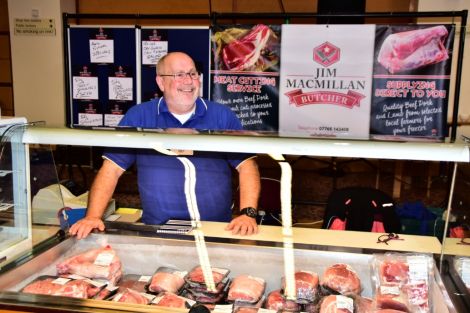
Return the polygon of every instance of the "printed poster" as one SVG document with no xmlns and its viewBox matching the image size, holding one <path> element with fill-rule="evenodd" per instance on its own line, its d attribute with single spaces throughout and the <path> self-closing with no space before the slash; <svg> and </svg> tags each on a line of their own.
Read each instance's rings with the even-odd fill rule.
<svg viewBox="0 0 470 313">
<path fill-rule="evenodd" d="M 454 37 L 454 25 L 377 25 L 376 32 L 373 95 L 371 113 L 371 134 L 374 138 L 385 139 L 409 139 L 443 140 L 446 135 L 447 106 L 448 107 L 452 49 Z"/>
<path fill-rule="evenodd" d="M 212 50 L 211 91 L 211 100 L 221 103 L 230 107 L 240 120 L 245 130 L 278 131 L 278 101 L 281 33 L 279 25 L 267 25 L 259 24 L 254 26 L 246 25 L 228 25 L 214 27 L 211 38 Z"/>
<path fill-rule="evenodd" d="M 282 61 L 279 98 L 279 131 L 282 136 L 305 137 L 320 137 L 369 138 L 369 129 L 375 25 L 282 25 L 283 38 L 281 48 Z"/>
</svg>

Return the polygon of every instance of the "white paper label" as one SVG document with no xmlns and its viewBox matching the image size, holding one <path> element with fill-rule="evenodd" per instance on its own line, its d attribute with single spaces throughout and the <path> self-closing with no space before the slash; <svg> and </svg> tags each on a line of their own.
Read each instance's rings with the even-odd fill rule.
<svg viewBox="0 0 470 313">
<path fill-rule="evenodd" d="M 151 276 L 150 276 L 143 275 L 139 277 L 138 281 L 141 282 L 149 282 L 151 278 Z"/>
<path fill-rule="evenodd" d="M 94 286 L 100 288 L 107 284 L 106 282 L 94 280 L 88 279 L 83 280 L 86 281 L 88 283 L 89 283 Z"/>
<path fill-rule="evenodd" d="M 61 277 L 58 278 L 52 281 L 52 283 L 60 285 L 64 285 L 72 279 Z"/>
<path fill-rule="evenodd" d="M 217 306 L 216 304 L 212 312 L 215 313 L 231 313 L 233 309 L 233 305 L 231 304 L 218 304 Z"/>
<path fill-rule="evenodd" d="M 95 265 L 105 266 L 109 266 L 111 263 L 114 257 L 114 254 L 106 252 L 101 252 L 103 253 L 99 253 L 94 262 Z"/>
<path fill-rule="evenodd" d="M 344 296 L 338 295 L 336 297 L 336 305 L 337 309 L 343 309 L 347 310 L 352 313 L 353 313 L 354 308 L 353 301 L 352 299 Z"/>
<path fill-rule="evenodd" d="M 76 274 L 69 274 L 71 275 L 67 275 L 67 279 L 68 278 L 75 280 L 84 280 L 87 278 Z"/>
<path fill-rule="evenodd" d="M 187 274 L 189 272 L 185 271 L 177 271 L 173 272 L 173 274 L 181 278 L 184 278 Z"/>
<path fill-rule="evenodd" d="M 139 293 L 146 298 L 151 302 L 155 297 L 155 295 L 153 295 L 145 293 Z"/>
<path fill-rule="evenodd" d="M 409 267 L 409 271 L 408 275 L 411 282 L 422 281 L 427 281 L 428 277 L 428 265 L 427 258 L 423 256 L 410 256 L 408 257 L 407 258 L 407 262 Z"/>
<path fill-rule="evenodd" d="M 398 286 L 381 286 L 380 289 L 380 293 L 383 295 L 398 295 L 400 294 L 400 290 Z"/>
<path fill-rule="evenodd" d="M 104 289 L 106 289 L 112 292 L 118 289 L 119 287 L 120 286 L 109 285 Z"/>
</svg>

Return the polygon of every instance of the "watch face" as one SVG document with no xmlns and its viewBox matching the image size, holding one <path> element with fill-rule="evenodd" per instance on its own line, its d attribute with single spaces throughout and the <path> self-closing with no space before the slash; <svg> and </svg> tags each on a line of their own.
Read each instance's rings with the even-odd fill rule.
<svg viewBox="0 0 470 313">
<path fill-rule="evenodd" d="M 255 218 L 257 217 L 257 210 L 255 208 L 251 207 L 247 207 L 242 210 L 242 213 L 250 217 Z"/>
</svg>

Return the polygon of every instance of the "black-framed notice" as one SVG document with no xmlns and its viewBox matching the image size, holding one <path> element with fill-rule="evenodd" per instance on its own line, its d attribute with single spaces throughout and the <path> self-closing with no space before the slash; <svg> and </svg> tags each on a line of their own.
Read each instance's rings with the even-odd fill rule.
<svg viewBox="0 0 470 313">
<path fill-rule="evenodd" d="M 136 52 L 136 28 L 132 26 L 85 26 L 70 26 L 68 30 L 69 72 L 70 91 L 69 98 L 70 114 L 67 118 L 67 125 L 72 127 L 76 125 L 85 126 L 116 126 L 128 108 L 137 103 Z"/>
</svg>

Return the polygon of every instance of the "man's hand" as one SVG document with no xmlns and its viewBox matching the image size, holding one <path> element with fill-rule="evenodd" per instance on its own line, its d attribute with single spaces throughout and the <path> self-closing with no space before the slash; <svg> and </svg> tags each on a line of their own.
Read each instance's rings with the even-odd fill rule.
<svg viewBox="0 0 470 313">
<path fill-rule="evenodd" d="M 97 229 L 101 231 L 104 231 L 105 227 L 103 222 L 100 218 L 90 217 L 85 217 L 72 225 L 69 231 L 70 235 L 76 235 L 78 240 L 79 239 L 86 238 L 88 235 L 93 229 Z"/>
<path fill-rule="evenodd" d="M 246 235 L 250 235 L 257 234 L 258 232 L 258 226 L 255 218 L 252 218 L 245 215 L 240 215 L 232 220 L 229 224 L 225 229 L 230 231 L 231 230 L 233 235 L 239 234 L 243 236 Z"/>
</svg>

